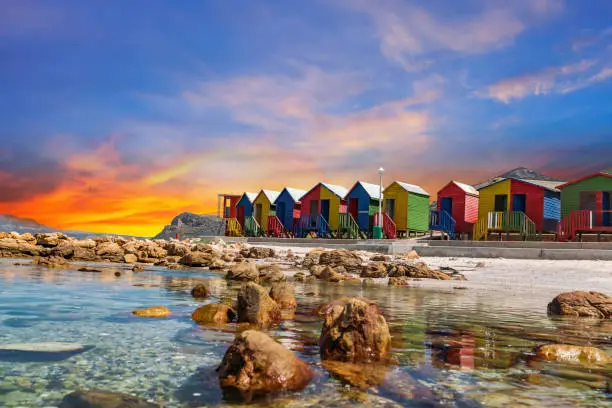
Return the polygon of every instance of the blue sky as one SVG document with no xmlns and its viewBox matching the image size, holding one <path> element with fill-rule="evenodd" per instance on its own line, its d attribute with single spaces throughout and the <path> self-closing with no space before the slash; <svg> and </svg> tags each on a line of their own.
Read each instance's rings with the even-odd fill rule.
<svg viewBox="0 0 612 408">
<path fill-rule="evenodd" d="M 568 179 L 612 164 L 612 2 L 604 0 L 504 0 L 420 1 L 416 0 L 206 1 L 136 1 L 0 0 L 0 139 L 1 211 L 30 216 L 60 226 L 133 230 L 150 218 L 150 230 L 164 223 L 171 214 L 184 209 L 205 213 L 215 208 L 217 191 L 239 192 L 288 186 L 308 189 L 319 180 L 351 186 L 356 179 L 375 181 L 378 166 L 387 167 L 387 177 L 422 185 L 433 194 L 452 177 L 472 184 L 514 167 L 525 166 Z"/>
</svg>

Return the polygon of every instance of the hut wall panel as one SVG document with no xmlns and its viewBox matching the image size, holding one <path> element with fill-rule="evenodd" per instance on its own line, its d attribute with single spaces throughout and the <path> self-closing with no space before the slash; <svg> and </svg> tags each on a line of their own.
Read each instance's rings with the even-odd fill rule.
<svg viewBox="0 0 612 408">
<path fill-rule="evenodd" d="M 295 216 L 295 208 L 296 204 L 294 200 L 289 193 L 284 189 L 279 196 L 276 201 L 277 216 L 286 228 L 291 229 L 293 225 L 293 219 L 298 217 L 299 217 L 299 209 L 296 217 Z M 284 210 L 283 214 L 279 213 L 280 209 L 284 206 Z M 282 203 L 283 205 L 278 205 Z"/>
<path fill-rule="evenodd" d="M 407 225 L 409 230 L 416 231 L 429 231 L 429 198 L 430 197 L 412 193 L 408 193 L 408 217 Z"/>
<path fill-rule="evenodd" d="M 510 196 L 510 192 L 511 186 L 510 180 L 505 180 L 503 181 L 486 187 L 479 190 L 479 206 L 478 217 L 479 219 L 487 217 L 489 212 L 494 211 L 495 205 L 495 195 L 500 195 L 504 194 Z M 510 197 L 508 198 L 510 206 Z"/>
<path fill-rule="evenodd" d="M 562 217 L 565 217 L 572 211 L 580 209 L 580 193 L 590 191 L 612 191 L 612 178 L 598 175 L 569 185 L 563 188 L 561 194 L 561 213 Z"/>
<path fill-rule="evenodd" d="M 311 201 L 315 200 L 319 200 L 318 209 L 320 213 L 320 192 L 322 186 L 318 185 L 310 191 L 302 198 L 301 203 L 301 213 L 302 215 L 306 214 L 310 214 L 311 205 Z"/>
<path fill-rule="evenodd" d="M 257 220 L 259 224 L 263 229 L 267 229 L 268 223 L 268 219 L 270 215 L 274 215 L 272 210 L 273 210 L 271 203 L 265 194 L 261 193 L 254 201 L 253 206 L 254 210 L 258 204 L 261 204 L 261 214 L 257 214 Z"/>
<path fill-rule="evenodd" d="M 358 200 L 358 213 L 356 221 L 358 223 L 360 230 L 368 230 L 369 226 L 370 218 L 369 214 L 370 208 L 370 196 L 366 191 L 361 184 L 356 184 L 354 188 L 350 191 L 345 200 L 349 203 L 351 198 L 354 198 Z"/>
<path fill-rule="evenodd" d="M 478 196 L 466 195 L 465 215 L 465 219 L 466 223 L 475 224 L 478 220 L 479 198 Z M 472 232 L 471 225 L 470 228 L 467 232 Z"/>
<path fill-rule="evenodd" d="M 397 226 L 397 230 L 402 231 L 407 230 L 408 226 L 407 216 L 408 208 L 408 193 L 400 186 L 394 182 L 384 190 L 383 195 L 384 200 L 389 199 L 395 199 L 395 216 L 393 220 Z M 383 211 L 386 211 L 385 205 L 385 201 L 383 201 Z"/>
<path fill-rule="evenodd" d="M 244 213 L 245 217 L 247 217 L 252 216 L 253 208 L 252 204 L 251 203 L 246 196 L 243 196 L 239 201 L 236 207 L 241 206 L 245 208 Z"/>
<path fill-rule="evenodd" d="M 464 190 L 459 188 L 455 183 L 451 182 L 438 192 L 437 201 L 437 210 L 441 211 L 441 203 L 443 198 L 452 198 L 452 213 L 451 215 L 456 222 L 455 231 L 460 232 L 468 232 L 472 230 L 472 225 L 466 226 L 466 197 L 467 195 Z"/>
<path fill-rule="evenodd" d="M 346 203 L 342 200 L 335 194 L 331 191 L 325 187 L 321 187 L 320 192 L 320 199 L 323 200 L 330 199 L 329 223 L 331 230 L 337 230 L 338 226 L 338 216 L 341 211 L 341 204 L 345 205 L 343 209 L 346 213 Z M 319 212 L 320 210 L 320 202 L 319 204 Z"/>
<path fill-rule="evenodd" d="M 513 201 L 512 196 L 516 194 L 524 194 L 526 197 L 526 209 L 525 213 L 536 225 L 537 231 L 543 231 L 544 193 L 545 189 L 531 184 L 521 182 L 516 180 L 511 180 L 511 196 L 509 200 L 510 206 L 510 210 L 513 211 L 512 206 Z"/>
</svg>

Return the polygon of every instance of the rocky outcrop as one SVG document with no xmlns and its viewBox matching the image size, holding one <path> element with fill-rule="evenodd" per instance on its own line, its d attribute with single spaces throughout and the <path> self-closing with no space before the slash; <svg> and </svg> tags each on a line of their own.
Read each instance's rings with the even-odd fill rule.
<svg viewBox="0 0 612 408">
<path fill-rule="evenodd" d="M 202 324 L 210 324 L 219 325 L 228 323 L 234 321 L 237 315 L 234 309 L 226 305 L 220 304 L 207 304 L 196 309 L 192 315 L 192 319 L 196 322 Z"/>
<path fill-rule="evenodd" d="M 257 265 L 259 277 L 259 281 L 268 283 L 285 281 L 286 279 L 282 271 L 281 270 L 280 265 L 276 264 L 263 264 L 261 265 Z"/>
<path fill-rule="evenodd" d="M 191 291 L 192 296 L 195 298 L 206 298 L 210 296 L 210 291 L 208 287 L 206 285 L 202 284 L 197 284 Z"/>
<path fill-rule="evenodd" d="M 131 313 L 137 316 L 144 317 L 163 318 L 167 317 L 171 315 L 171 311 L 163 306 L 155 306 L 147 308 L 135 310 Z"/>
<path fill-rule="evenodd" d="M 137 397 L 119 393 L 97 390 L 89 390 L 87 391 L 76 391 L 69 394 L 64 397 L 59 405 L 59 408 L 160 408 L 160 406 Z"/>
<path fill-rule="evenodd" d="M 312 266 L 317 265 L 319 264 L 320 256 L 325 250 L 322 248 L 315 248 L 307 253 L 304 258 L 302 262 L 302 267 L 306 269 L 310 269 Z"/>
<path fill-rule="evenodd" d="M 372 262 L 362 267 L 362 271 L 361 272 L 360 277 L 365 278 L 382 278 L 387 277 L 387 268 L 385 262 Z"/>
<path fill-rule="evenodd" d="M 96 255 L 104 259 L 108 259 L 112 262 L 124 262 L 124 252 L 122 248 L 117 243 L 113 242 L 101 242 L 96 248 Z"/>
<path fill-rule="evenodd" d="M 290 351 L 264 333 L 252 330 L 247 330 L 237 335 L 234 341 L 227 351 L 220 365 L 217 369 L 221 386 L 225 388 L 234 388 L 244 392 L 249 392 L 257 394 L 263 394 L 281 391 L 298 391 L 302 389 L 309 383 L 313 376 L 313 372 L 307 363 L 297 357 Z"/>
<path fill-rule="evenodd" d="M 536 350 L 536 355 L 541 358 L 548 361 L 553 361 L 561 363 L 580 364 L 605 364 L 612 363 L 612 359 L 603 351 L 597 348 L 591 347 L 584 347 L 571 345 L 557 344 L 539 346 Z"/>
<path fill-rule="evenodd" d="M 277 303 L 270 297 L 265 289 L 259 285 L 253 282 L 249 282 L 243 286 L 238 294 L 237 305 L 238 321 L 266 327 L 271 324 L 279 322 L 281 318 L 281 310 Z"/>
<path fill-rule="evenodd" d="M 190 248 L 186 245 L 180 242 L 176 241 L 171 241 L 166 244 L 165 248 L 167 251 L 167 255 L 170 256 L 175 256 L 182 257 L 186 255 L 191 252 Z"/>
<path fill-rule="evenodd" d="M 226 276 L 226 279 L 230 280 L 259 282 L 259 272 L 257 266 L 253 263 L 248 262 L 244 262 L 239 264 L 234 265 L 228 272 Z"/>
<path fill-rule="evenodd" d="M 271 258 L 275 256 L 275 254 L 274 250 L 270 248 L 260 247 L 252 247 L 246 252 L 246 256 L 243 254 L 244 257 L 259 259 Z"/>
<path fill-rule="evenodd" d="M 63 241 L 67 241 L 68 237 L 62 233 L 56 232 L 54 233 L 44 233 L 36 234 L 36 244 L 45 247 L 55 247 L 59 245 Z"/>
<path fill-rule="evenodd" d="M 359 299 L 351 298 L 343 306 L 333 306 L 326 316 L 319 341 L 320 352 L 322 360 L 331 360 L 358 363 L 363 363 L 383 361 L 387 359 L 391 344 L 391 338 L 387 324 L 383 316 L 375 312 L 369 304 Z"/>
<path fill-rule="evenodd" d="M 209 265 L 213 262 L 213 256 L 211 253 L 196 251 L 187 254 L 182 257 L 179 262 L 181 264 L 192 267 L 205 267 Z"/>
<path fill-rule="evenodd" d="M 339 249 L 337 250 L 328 251 L 320 253 L 319 262 L 320 265 L 326 265 L 336 269 L 339 267 L 343 267 L 349 273 L 361 273 L 362 259 L 355 252 L 344 249 Z"/>
<path fill-rule="evenodd" d="M 284 282 L 276 283 L 272 285 L 269 295 L 279 306 L 282 309 L 291 310 L 295 310 L 297 306 L 296 299 L 294 295 L 294 287 L 290 283 Z"/>
<path fill-rule="evenodd" d="M 561 294 L 554 298 L 548 305 L 548 315 L 559 315 L 579 317 L 586 317 L 606 319 L 612 319 L 612 297 L 606 295 L 598 292 L 590 292 L 576 291 Z"/>
<path fill-rule="evenodd" d="M 6 253 L 8 257 L 12 255 L 21 256 L 25 255 L 28 256 L 38 256 L 42 248 L 40 248 L 25 241 L 20 239 L 8 238 L 2 238 L 0 241 L 0 252 Z"/>
<path fill-rule="evenodd" d="M 32 264 L 46 267 L 51 268 L 60 268 L 65 267 L 69 264 L 63 257 L 55 256 L 50 256 L 48 257 L 35 257 L 32 262 Z"/>
</svg>

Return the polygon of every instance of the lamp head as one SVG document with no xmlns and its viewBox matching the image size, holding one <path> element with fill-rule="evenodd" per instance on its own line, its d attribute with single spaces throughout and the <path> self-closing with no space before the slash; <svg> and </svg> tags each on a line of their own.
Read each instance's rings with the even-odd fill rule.
<svg viewBox="0 0 612 408">
<path fill-rule="evenodd" d="M 378 170 L 378 173 L 382 175 L 384 172 L 385 171 L 384 168 L 380 167 Z"/>
</svg>

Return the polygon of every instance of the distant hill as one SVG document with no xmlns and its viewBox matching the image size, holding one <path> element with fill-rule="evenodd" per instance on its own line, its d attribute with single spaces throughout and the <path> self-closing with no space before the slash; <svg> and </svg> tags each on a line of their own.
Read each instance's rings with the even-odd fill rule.
<svg viewBox="0 0 612 408">
<path fill-rule="evenodd" d="M 478 190 L 487 186 L 495 183 L 501 180 L 509 178 L 514 179 L 530 180 L 547 181 L 556 181 L 560 182 L 564 181 L 540 173 L 528 168 L 522 167 L 518 167 L 502 174 L 480 183 L 474 184 L 476 185 L 472 186 Z"/>
<path fill-rule="evenodd" d="M 163 230 L 153 238 L 158 239 L 167 239 L 174 238 L 178 232 L 182 238 L 195 238 L 205 236 L 221 236 L 225 234 L 225 230 L 224 221 L 213 215 L 200 215 L 188 212 L 184 212 L 173 218 L 170 225 L 165 226 Z"/>
</svg>

